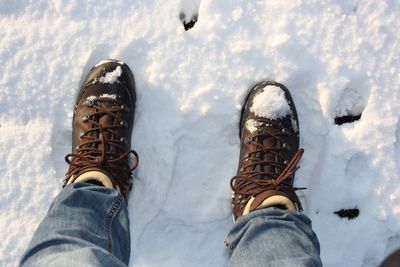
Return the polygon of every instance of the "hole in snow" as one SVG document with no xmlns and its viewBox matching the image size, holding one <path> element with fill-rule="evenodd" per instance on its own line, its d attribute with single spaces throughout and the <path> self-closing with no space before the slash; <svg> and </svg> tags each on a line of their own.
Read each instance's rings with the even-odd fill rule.
<svg viewBox="0 0 400 267">
<path fill-rule="evenodd" d="M 179 14 L 179 18 L 180 20 L 183 24 L 185 31 L 187 31 L 192 28 L 193 28 L 198 19 L 198 14 L 194 14 L 190 19 L 186 16 L 186 14 L 182 12 L 182 13 Z"/>
<path fill-rule="evenodd" d="M 357 115 L 347 115 L 339 117 L 335 117 L 334 122 L 335 120 L 335 124 L 340 125 L 344 124 L 345 123 L 350 123 L 359 120 L 361 118 L 361 114 Z"/>
<path fill-rule="evenodd" d="M 360 78 L 356 80 L 349 83 L 343 90 L 340 96 L 337 101 L 334 115 L 335 119 L 334 120 L 335 124 L 340 125 L 346 123 L 350 123 L 356 121 L 360 119 L 365 108 L 367 103 L 367 99 L 369 94 L 361 88 L 368 88 L 368 86 L 359 82 Z"/>
<path fill-rule="evenodd" d="M 342 209 L 338 211 L 333 212 L 341 218 L 347 218 L 349 220 L 353 219 L 357 217 L 358 217 L 360 212 L 358 208 L 353 208 L 355 209 Z"/>
</svg>

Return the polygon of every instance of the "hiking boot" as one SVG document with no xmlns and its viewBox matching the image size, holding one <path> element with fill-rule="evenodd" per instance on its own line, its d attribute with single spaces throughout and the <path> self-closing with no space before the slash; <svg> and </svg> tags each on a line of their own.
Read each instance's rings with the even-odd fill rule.
<svg viewBox="0 0 400 267">
<path fill-rule="evenodd" d="M 299 124 L 295 105 L 287 88 L 281 84 L 275 82 L 265 81 L 256 85 L 249 93 L 242 111 L 239 131 L 241 142 L 239 164 L 237 174 L 231 179 L 233 216 L 235 220 L 239 217 L 257 209 L 273 206 L 291 210 L 302 211 L 302 206 L 295 192 L 298 188 L 293 188 L 294 175 L 299 161 L 304 151 L 299 148 Z"/>
<path fill-rule="evenodd" d="M 109 59 L 101 61 L 93 67 L 80 89 L 75 105 L 72 129 L 72 153 L 66 155 L 65 160 L 70 165 L 63 185 L 79 182 L 87 182 L 102 185 L 106 187 L 117 189 L 126 200 L 131 189 L 132 172 L 138 164 L 138 156 L 136 152 L 130 149 L 131 145 L 131 138 L 134 116 L 136 95 L 133 75 L 128 66 L 121 61 Z M 133 163 L 131 156 L 135 158 Z"/>
</svg>

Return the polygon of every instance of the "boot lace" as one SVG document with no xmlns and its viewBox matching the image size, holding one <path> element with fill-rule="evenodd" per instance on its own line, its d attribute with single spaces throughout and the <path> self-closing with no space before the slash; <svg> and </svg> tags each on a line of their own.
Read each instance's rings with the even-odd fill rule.
<svg viewBox="0 0 400 267">
<path fill-rule="evenodd" d="M 94 112 L 85 116 L 84 121 L 89 124 L 89 129 L 80 134 L 82 140 L 74 153 L 70 153 L 65 156 L 65 160 L 70 166 L 66 176 L 65 184 L 72 175 L 78 176 L 87 170 L 93 168 L 99 168 L 112 175 L 115 182 L 121 189 L 126 188 L 130 188 L 130 183 L 132 171 L 137 167 L 139 158 L 137 153 L 133 150 L 127 149 L 126 139 L 120 136 L 118 129 L 130 126 L 124 121 L 118 123 L 117 114 L 123 112 L 128 112 L 129 108 L 122 103 L 114 99 L 98 97 L 89 101 L 89 105 L 94 109 Z M 100 118 L 105 115 L 110 115 L 115 123 L 110 125 L 105 125 L 99 122 Z M 129 162 L 132 155 L 135 159 L 134 163 Z M 102 105 L 102 103 L 108 103 L 108 105 Z"/>
<path fill-rule="evenodd" d="M 244 162 L 239 175 L 233 177 L 230 182 L 231 189 L 243 199 L 247 199 L 252 196 L 256 196 L 267 190 L 278 189 L 283 186 L 286 187 L 291 187 L 284 183 L 286 181 L 293 176 L 298 167 L 297 165 L 301 158 L 304 152 L 304 149 L 300 148 L 287 165 L 284 164 L 279 152 L 285 148 L 266 147 L 261 143 L 262 138 L 272 138 L 281 143 L 282 131 L 283 128 L 277 125 L 273 125 L 273 127 L 268 127 L 266 131 L 258 131 L 246 140 L 247 144 L 255 145 L 253 150 L 248 153 L 248 155 L 243 158 Z M 258 154 L 261 153 L 269 153 L 273 155 L 275 160 L 261 160 Z M 272 167 L 276 171 L 265 170 L 264 166 Z M 301 190 L 306 188 L 293 188 L 289 191 Z"/>
</svg>

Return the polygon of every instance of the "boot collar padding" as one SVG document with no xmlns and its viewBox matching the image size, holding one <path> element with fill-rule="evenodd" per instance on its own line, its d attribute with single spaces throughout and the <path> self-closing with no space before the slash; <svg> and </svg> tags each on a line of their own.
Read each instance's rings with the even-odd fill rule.
<svg viewBox="0 0 400 267">
<path fill-rule="evenodd" d="M 288 198 L 284 196 L 280 195 L 277 195 L 266 198 L 256 209 L 260 209 L 269 207 L 273 206 L 282 205 L 288 210 L 294 211 L 298 211 L 299 210 L 296 204 L 294 203 Z M 246 205 L 242 215 L 246 215 L 251 212 L 250 208 L 255 199 L 256 198 L 252 197 L 251 198 Z"/>
<path fill-rule="evenodd" d="M 82 174 L 75 179 L 68 179 L 70 180 L 66 183 L 68 184 L 82 182 L 86 182 L 91 180 L 93 181 L 94 180 L 100 182 L 104 187 L 109 188 L 114 188 L 114 187 L 109 177 L 103 173 L 98 171 L 89 171 Z"/>
</svg>

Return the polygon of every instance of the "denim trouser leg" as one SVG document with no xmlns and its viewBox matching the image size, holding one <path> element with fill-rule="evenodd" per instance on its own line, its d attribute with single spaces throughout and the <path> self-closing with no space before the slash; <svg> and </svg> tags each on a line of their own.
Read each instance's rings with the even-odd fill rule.
<svg viewBox="0 0 400 267">
<path fill-rule="evenodd" d="M 116 190 L 85 183 L 77 183 L 67 186 L 53 202 L 46 216 L 37 229 L 30 244 L 21 261 L 21 266 L 124 266 L 128 265 L 130 254 L 130 243 L 129 220 L 125 201 Z"/>
<path fill-rule="evenodd" d="M 238 219 L 229 233 L 225 242 L 230 257 L 229 262 L 229 266 L 242 267 L 251 267 L 274 266 L 284 267 L 309 266 L 322 266 L 319 254 L 319 243 L 317 238 L 311 227 L 311 221 L 303 214 L 299 212 L 290 211 L 272 207 L 254 211 L 249 214 Z"/>
</svg>

